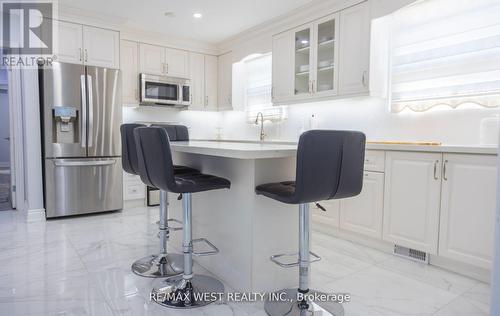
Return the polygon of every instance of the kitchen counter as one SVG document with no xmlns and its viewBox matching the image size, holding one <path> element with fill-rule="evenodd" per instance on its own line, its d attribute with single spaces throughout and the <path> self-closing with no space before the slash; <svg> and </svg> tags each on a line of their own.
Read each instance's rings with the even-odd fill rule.
<svg viewBox="0 0 500 316">
<path fill-rule="evenodd" d="M 293 142 L 269 141 L 260 142 L 254 141 L 214 140 L 194 140 L 187 142 L 176 142 L 171 144 L 173 151 L 179 152 L 201 154 L 214 156 L 244 159 L 254 159 L 269 158 L 290 157 L 295 155 L 297 144 Z M 475 145 L 423 145 L 417 142 L 413 143 L 398 144 L 390 142 L 367 142 L 366 149 L 369 150 L 404 151 L 434 152 L 451 153 L 484 154 L 496 155 L 498 151 L 497 146 Z"/>
</svg>

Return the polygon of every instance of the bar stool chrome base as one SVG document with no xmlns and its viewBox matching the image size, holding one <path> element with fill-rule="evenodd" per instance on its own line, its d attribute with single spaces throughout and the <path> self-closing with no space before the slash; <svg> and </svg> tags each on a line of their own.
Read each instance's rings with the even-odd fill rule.
<svg viewBox="0 0 500 316">
<path fill-rule="evenodd" d="M 163 255 L 152 255 L 142 258 L 138 260 L 133 263 L 131 268 L 132 272 L 139 276 L 146 277 L 154 278 L 165 277 L 170 277 L 179 275 L 183 273 L 183 255 L 179 254 L 171 254 Z"/>
<path fill-rule="evenodd" d="M 336 302 L 330 301 L 322 302 L 307 301 L 307 306 L 301 306 L 297 300 L 298 289 L 287 289 L 285 290 L 277 291 L 275 297 L 279 297 L 281 300 L 266 300 L 264 307 L 267 314 L 271 316 L 312 316 L 316 315 L 327 316 L 344 316 L 344 310 L 342 305 Z M 311 290 L 307 294 L 312 296 L 316 295 L 327 294 Z M 285 293 L 285 297 L 277 296 L 281 293 Z"/>
<path fill-rule="evenodd" d="M 153 288 L 151 296 L 155 302 L 166 307 L 180 309 L 186 309 L 204 306 L 215 302 L 219 299 L 218 295 L 222 295 L 224 292 L 224 285 L 218 280 L 212 277 L 204 275 L 193 275 L 192 279 L 188 280 L 185 279 L 181 276 L 172 277 L 162 281 Z"/>
</svg>

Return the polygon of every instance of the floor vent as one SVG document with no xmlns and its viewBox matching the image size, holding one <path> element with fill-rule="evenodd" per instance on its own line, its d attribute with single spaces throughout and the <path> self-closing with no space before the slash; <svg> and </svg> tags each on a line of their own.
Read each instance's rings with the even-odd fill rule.
<svg viewBox="0 0 500 316">
<path fill-rule="evenodd" d="M 394 255 L 409 259 L 417 262 L 424 263 L 429 263 L 429 255 L 425 252 L 418 250 L 413 249 L 397 245 L 396 246 L 395 244 L 393 253 Z"/>
</svg>

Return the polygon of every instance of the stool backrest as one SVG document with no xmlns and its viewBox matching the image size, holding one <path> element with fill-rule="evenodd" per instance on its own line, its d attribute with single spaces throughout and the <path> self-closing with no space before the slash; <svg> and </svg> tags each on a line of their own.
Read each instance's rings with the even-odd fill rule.
<svg viewBox="0 0 500 316">
<path fill-rule="evenodd" d="M 154 124 L 150 126 L 153 127 L 161 127 L 166 129 L 169 137 L 170 142 L 171 141 L 189 141 L 189 135 L 187 126 L 181 125 L 159 124 Z"/>
<path fill-rule="evenodd" d="M 134 130 L 134 134 L 137 147 L 137 153 L 139 164 L 139 174 L 143 182 L 148 185 L 154 187 L 167 191 L 175 186 L 174 170 L 168 132 L 164 127 L 141 127 Z"/>
<path fill-rule="evenodd" d="M 354 131 L 312 130 L 304 133 L 300 136 L 297 155 L 296 180 L 295 196 L 302 203 L 344 198 L 358 195 L 362 188 L 366 137 L 363 133 Z"/>
<path fill-rule="evenodd" d="M 122 152 L 122 166 L 124 170 L 128 173 L 132 174 L 137 175 L 139 174 L 139 170 L 135 139 L 133 133 L 134 129 L 140 127 L 146 126 L 142 124 L 122 124 L 120 127 L 121 136 Z"/>
</svg>

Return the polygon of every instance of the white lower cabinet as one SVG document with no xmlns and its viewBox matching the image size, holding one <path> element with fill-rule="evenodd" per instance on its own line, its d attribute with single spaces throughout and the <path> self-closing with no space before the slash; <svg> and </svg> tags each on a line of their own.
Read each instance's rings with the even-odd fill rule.
<svg viewBox="0 0 500 316">
<path fill-rule="evenodd" d="M 398 152 L 386 152 L 385 175 L 383 239 L 388 242 L 434 254 L 437 254 L 438 246 L 439 213 L 440 207 L 441 169 L 442 153 Z"/>
<path fill-rule="evenodd" d="M 139 176 L 134 175 L 130 174 L 124 172 L 123 179 L 123 192 L 124 200 L 127 201 L 131 200 L 144 199 L 146 196 L 146 187 L 141 181 Z"/>
<path fill-rule="evenodd" d="M 315 205 L 317 204 L 313 203 L 311 204 L 311 208 L 312 218 L 314 222 L 318 223 L 332 227 L 339 228 L 340 208 L 340 204 L 338 200 L 329 200 L 327 201 L 322 201 L 318 203 L 325 209 L 323 210 Z"/>
<path fill-rule="evenodd" d="M 454 154 L 444 154 L 443 161 L 443 180 L 441 204 L 440 234 L 439 241 L 439 255 L 487 269 L 491 268 L 493 254 L 496 192 L 497 156 Z"/>
<path fill-rule="evenodd" d="M 372 172 L 364 171 L 363 188 L 360 194 L 355 197 L 340 200 L 340 227 L 341 229 L 357 233 L 370 237 L 378 239 L 382 238 L 383 201 L 384 183 L 384 173 Z"/>
</svg>

